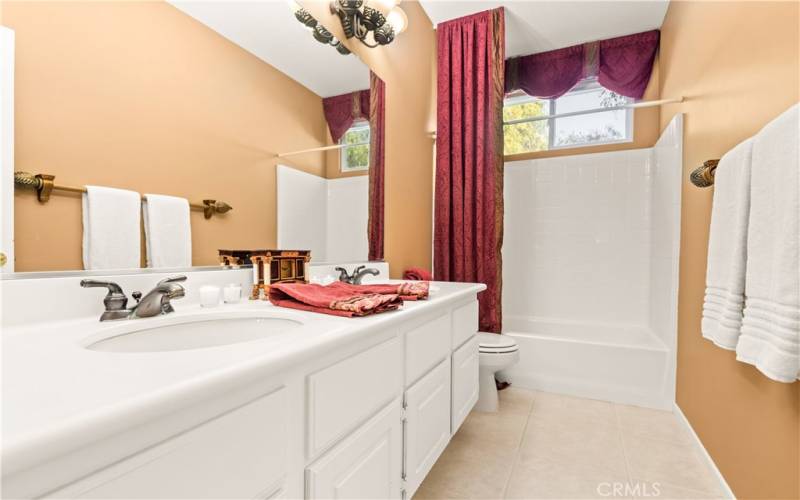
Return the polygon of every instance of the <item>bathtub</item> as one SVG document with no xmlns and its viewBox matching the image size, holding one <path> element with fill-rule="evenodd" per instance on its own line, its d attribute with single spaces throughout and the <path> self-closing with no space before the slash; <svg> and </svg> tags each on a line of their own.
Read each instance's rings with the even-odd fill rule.
<svg viewBox="0 0 800 500">
<path fill-rule="evenodd" d="M 671 409 L 674 398 L 673 376 L 675 363 L 670 350 L 647 326 L 618 324 L 584 323 L 565 320 L 510 316 L 504 316 L 504 334 L 514 337 L 520 348 L 520 363 L 501 374 L 518 387 L 660 409 Z"/>
</svg>

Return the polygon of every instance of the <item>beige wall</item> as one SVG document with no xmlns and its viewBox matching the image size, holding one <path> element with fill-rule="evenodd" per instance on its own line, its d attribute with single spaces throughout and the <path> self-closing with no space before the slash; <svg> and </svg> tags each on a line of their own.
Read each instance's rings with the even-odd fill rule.
<svg viewBox="0 0 800 500">
<path fill-rule="evenodd" d="M 435 130 L 435 30 L 418 2 L 407 0 L 401 4 L 409 19 L 409 29 L 388 46 L 372 49 L 352 41 L 347 44 L 386 83 L 386 127 L 385 258 L 390 264 L 393 277 L 399 277 L 408 266 L 431 267 L 432 240 L 433 140 L 429 134 Z M 301 0 L 302 4 L 319 20 L 338 37 L 342 39 L 341 26 L 337 18 L 332 17 L 328 9 L 328 2 L 317 0 Z"/>
<path fill-rule="evenodd" d="M 798 63 L 800 10 L 798 3 L 742 2 L 671 2 L 662 31 L 660 76 L 662 97 L 687 96 L 684 104 L 665 106 L 661 112 L 661 127 L 665 126 L 677 112 L 685 112 L 684 178 L 706 159 L 718 158 L 737 143 L 754 134 L 766 123 L 798 100 L 800 67 Z M 677 401 L 738 498 L 800 498 L 800 407 L 800 383 L 788 384 L 772 382 L 751 366 L 737 362 L 734 353 L 719 348 L 701 338 L 700 325 L 703 298 L 712 189 L 700 189 L 683 180 L 680 276 Z"/>
<path fill-rule="evenodd" d="M 195 202 L 210 197 L 229 202 L 235 209 L 225 216 L 208 220 L 193 211 L 193 260 L 196 265 L 215 264 L 217 247 L 270 247 L 276 245 L 275 153 L 324 145 L 328 136 L 319 97 L 278 71 L 164 2 L 10 2 L 2 1 L 2 23 L 16 31 L 16 170 L 56 174 L 56 182 L 71 185 L 96 184 L 186 197 Z M 17 193 L 15 207 L 17 271 L 81 268 L 81 206 L 79 196 L 54 196 L 48 204 L 40 206 L 31 193 Z M 325 175 L 325 156 L 321 153 L 299 156 L 290 160 L 296 166 L 319 175 Z"/>
</svg>

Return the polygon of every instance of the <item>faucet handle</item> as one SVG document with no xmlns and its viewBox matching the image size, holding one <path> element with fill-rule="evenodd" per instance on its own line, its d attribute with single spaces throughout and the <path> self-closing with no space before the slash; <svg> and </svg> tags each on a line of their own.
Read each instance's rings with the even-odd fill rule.
<svg viewBox="0 0 800 500">
<path fill-rule="evenodd" d="M 143 295 L 141 291 L 135 291 L 133 292 L 132 293 L 132 298 L 134 298 L 135 299 L 137 304 L 139 303 Z"/>
<path fill-rule="evenodd" d="M 108 292 L 103 301 L 107 312 L 108 311 L 115 311 L 124 310 L 127 305 L 127 297 L 120 286 L 116 283 L 108 281 L 93 280 L 89 279 L 85 279 L 80 281 L 80 286 L 85 288 L 100 287 L 104 287 L 108 289 Z"/>
<path fill-rule="evenodd" d="M 182 282 L 187 280 L 187 277 L 184 275 L 175 275 L 177 276 L 173 276 L 165 278 L 158 282 L 158 285 L 165 284 L 165 283 Z"/>
<path fill-rule="evenodd" d="M 350 281 L 351 277 L 346 269 L 342 267 L 335 267 L 335 271 L 337 271 L 340 273 L 338 279 L 339 281 L 347 283 Z"/>
</svg>

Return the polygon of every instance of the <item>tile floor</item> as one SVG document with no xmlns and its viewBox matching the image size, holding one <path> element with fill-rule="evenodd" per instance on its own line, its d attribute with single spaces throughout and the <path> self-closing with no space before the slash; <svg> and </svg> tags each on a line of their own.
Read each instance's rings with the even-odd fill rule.
<svg viewBox="0 0 800 500">
<path fill-rule="evenodd" d="M 415 495 L 414 500 L 456 498 L 487 499 L 566 499 L 611 498 L 694 499 L 725 498 L 715 476 L 694 446 L 689 435 L 672 413 L 585 399 L 512 388 L 501 392 L 500 412 L 494 414 L 473 412 L 466 420 Z"/>
</svg>

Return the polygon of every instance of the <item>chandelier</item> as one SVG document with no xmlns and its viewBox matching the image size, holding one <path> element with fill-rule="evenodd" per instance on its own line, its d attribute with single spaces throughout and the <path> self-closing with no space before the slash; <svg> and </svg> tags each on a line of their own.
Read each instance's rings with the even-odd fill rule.
<svg viewBox="0 0 800 500">
<path fill-rule="evenodd" d="M 406 29 L 408 22 L 407 16 L 398 5 L 401 0 L 333 0 L 330 5 L 331 13 L 336 14 L 340 21 L 346 38 L 356 38 L 365 45 L 372 48 L 391 43 L 395 38 Z M 338 39 L 303 8 L 295 2 L 293 8 L 296 19 L 312 31 L 313 37 L 319 42 L 333 46 L 341 54 L 346 55 L 351 52 Z"/>
</svg>

